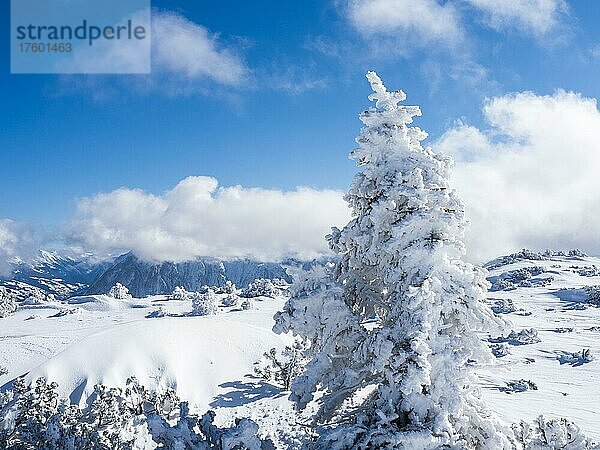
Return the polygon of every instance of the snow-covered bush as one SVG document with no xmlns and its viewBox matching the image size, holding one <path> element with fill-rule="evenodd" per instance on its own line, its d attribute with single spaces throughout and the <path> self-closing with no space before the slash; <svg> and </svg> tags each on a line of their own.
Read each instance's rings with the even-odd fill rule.
<svg viewBox="0 0 600 450">
<path fill-rule="evenodd" d="M 242 297 L 251 298 L 263 296 L 266 297 L 274 298 L 287 295 L 289 287 L 289 285 L 284 279 L 262 279 L 260 278 L 251 283 L 243 290 L 241 295 Z"/>
<path fill-rule="evenodd" d="M 515 287 L 524 287 L 543 286 L 548 284 L 554 279 L 551 276 L 532 280 L 532 278 L 545 272 L 546 268 L 539 266 L 533 266 L 531 267 L 526 267 L 505 272 L 497 277 L 493 277 L 491 291 L 512 290 L 517 288 Z"/>
<path fill-rule="evenodd" d="M 190 315 L 196 316 L 215 315 L 218 311 L 218 299 L 215 293 L 212 289 L 208 289 L 206 293 L 195 292 L 191 294 L 192 308 Z"/>
<path fill-rule="evenodd" d="M 576 424 L 564 418 L 548 420 L 540 416 L 532 423 L 522 421 L 518 424 L 513 425 L 514 434 L 517 442 L 523 450 L 588 450 L 600 448 L 597 444 L 594 443 L 586 437 Z"/>
<path fill-rule="evenodd" d="M 496 314 L 508 314 L 517 311 L 516 307 L 511 299 L 499 299 L 495 301 L 494 306 L 491 306 L 492 311 Z"/>
<path fill-rule="evenodd" d="M 578 249 L 574 249 L 567 252 L 561 251 L 555 251 L 547 250 L 543 252 L 535 252 L 528 249 L 522 249 L 521 251 L 495 259 L 485 264 L 486 268 L 491 270 L 502 266 L 512 264 L 521 261 L 535 261 L 550 260 L 556 257 L 567 257 L 577 259 L 588 256 L 585 253 Z"/>
<path fill-rule="evenodd" d="M 493 343 L 507 343 L 511 345 L 525 345 L 537 343 L 542 340 L 538 337 L 538 331 L 533 328 L 529 329 L 524 329 L 518 332 L 512 330 L 506 337 L 502 336 L 495 338 L 490 338 L 489 341 Z"/>
<path fill-rule="evenodd" d="M 2 376 L 8 374 L 8 369 L 6 367 L 2 366 L 0 366 L 0 376 Z"/>
<path fill-rule="evenodd" d="M 228 307 L 234 307 L 238 305 L 240 301 L 240 297 L 239 297 L 235 294 L 228 294 L 222 301 L 223 306 Z"/>
<path fill-rule="evenodd" d="M 171 300 L 188 300 L 190 297 L 190 292 L 186 291 L 182 286 L 177 286 L 170 295 L 169 298 Z"/>
<path fill-rule="evenodd" d="M 506 382 L 506 387 L 500 388 L 500 390 L 508 394 L 524 392 L 530 390 L 539 390 L 536 384 L 530 380 L 521 379 L 519 380 L 513 380 Z"/>
<path fill-rule="evenodd" d="M 79 315 L 83 314 L 84 310 L 79 307 L 75 307 L 77 308 L 62 308 L 57 312 L 49 317 L 53 318 L 66 317 L 64 316 L 75 315 Z"/>
<path fill-rule="evenodd" d="M 561 364 L 568 364 L 572 366 L 580 366 L 584 364 L 588 363 L 594 360 L 592 355 L 590 349 L 583 349 L 578 352 L 562 352 L 558 355 L 558 359 Z"/>
<path fill-rule="evenodd" d="M 42 305 L 48 302 L 55 300 L 54 296 L 50 296 L 49 294 L 45 294 L 42 290 L 34 290 L 27 298 L 23 300 L 22 305 Z"/>
<path fill-rule="evenodd" d="M 474 331 L 502 324 L 484 303 L 488 286 L 484 271 L 461 260 L 465 252 L 462 240 L 465 223 L 463 204 L 448 184 L 451 159 L 420 145 L 428 134 L 410 124 L 420 113 L 419 107 L 397 105 L 406 98 L 402 91 L 388 92 L 377 75 L 370 71 L 367 76 L 374 91 L 369 98 L 377 104 L 359 116 L 365 126 L 356 140 L 358 147 L 351 155 L 361 168 L 345 198 L 352 210 L 352 220 L 341 230 L 334 228 L 328 239 L 332 250 L 337 254 L 337 262 L 332 273 L 312 273 L 300 279 L 283 311 L 276 315 L 275 332 L 292 332 L 309 341 L 306 370 L 292 382 L 292 398 L 301 409 L 314 399 L 320 406 L 314 418 L 322 431 L 316 446 L 323 449 L 386 448 L 426 449 L 449 448 L 490 449 L 509 448 L 510 444 L 500 425 L 477 397 L 471 362 L 491 358 L 491 352 Z"/>
<path fill-rule="evenodd" d="M 234 294 L 238 291 L 234 283 L 229 280 L 227 280 L 224 286 L 219 286 L 214 288 L 215 293 L 220 294 L 230 294 L 228 295 Z"/>
<path fill-rule="evenodd" d="M 573 272 L 574 272 L 583 277 L 591 277 L 600 276 L 600 270 L 597 266 L 593 265 L 589 266 L 572 266 Z"/>
<path fill-rule="evenodd" d="M 594 304 L 596 305 L 600 305 L 600 285 L 596 285 L 592 286 L 585 286 L 583 289 L 586 294 L 588 298 L 588 303 Z"/>
<path fill-rule="evenodd" d="M 3 287 L 0 287 L 0 318 L 4 318 L 9 316 L 17 310 L 17 306 L 14 295 L 8 290 Z"/>
<path fill-rule="evenodd" d="M 149 313 L 144 317 L 149 318 L 160 318 L 165 317 L 167 316 L 167 312 L 163 307 L 159 307 L 159 308 Z"/>
<path fill-rule="evenodd" d="M 256 365 L 255 370 L 255 374 L 267 381 L 273 383 L 278 384 L 286 390 L 290 389 L 292 381 L 302 372 L 305 361 L 303 357 L 304 346 L 301 341 L 297 340 L 292 346 L 286 346 L 282 351 L 278 351 L 274 348 L 264 354 L 260 361 Z"/>
<path fill-rule="evenodd" d="M 132 298 L 132 296 L 129 292 L 128 288 L 123 285 L 120 283 L 116 283 L 109 291 L 107 295 L 110 297 L 120 300 L 123 300 Z"/>
<path fill-rule="evenodd" d="M 246 298 L 241 302 L 240 306 L 242 310 L 250 310 L 255 309 L 255 303 L 253 299 L 251 298 Z"/>
<path fill-rule="evenodd" d="M 56 383 L 48 383 L 43 379 L 38 379 L 33 385 L 26 385 L 22 378 L 15 382 L 14 389 L 0 394 L 0 448 L 9 450 L 34 449 L 52 450 L 57 449 L 110 449 L 121 450 L 161 448 L 165 449 L 224 450 L 259 450 L 273 448 L 271 441 L 262 441 L 258 436 L 258 426 L 249 419 L 236 419 L 235 425 L 230 428 L 219 428 L 213 424 L 215 414 L 211 410 L 201 417 L 190 414 L 187 403 L 181 402 L 174 391 L 168 390 L 162 393 L 150 392 L 138 383 L 135 378 L 130 378 L 125 389 L 96 385 L 89 405 L 82 408 L 59 398 Z"/>
<path fill-rule="evenodd" d="M 499 344 L 494 344 L 490 345 L 490 350 L 491 348 L 492 353 L 496 358 L 500 358 L 506 356 L 511 353 L 510 352 L 509 347 L 506 343 L 497 343 Z"/>
</svg>

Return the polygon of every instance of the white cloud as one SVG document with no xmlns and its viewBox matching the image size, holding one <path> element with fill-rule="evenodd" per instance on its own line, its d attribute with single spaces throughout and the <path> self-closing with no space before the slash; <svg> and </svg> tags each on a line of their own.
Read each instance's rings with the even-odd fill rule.
<svg viewBox="0 0 600 450">
<path fill-rule="evenodd" d="M 163 72 L 177 74 L 189 80 L 203 79 L 207 78 L 215 82 L 226 85 L 239 85 L 247 78 L 248 70 L 242 58 L 231 48 L 225 46 L 219 42 L 218 35 L 212 33 L 206 28 L 191 21 L 180 15 L 169 12 L 155 12 L 152 16 L 152 46 L 153 69 Z"/>
<path fill-rule="evenodd" d="M 11 263 L 18 260 L 29 261 L 36 254 L 38 241 L 35 233 L 32 228 L 22 223 L 14 221 L 10 219 L 0 219 L 0 275 L 4 276 L 10 274 L 12 270 Z"/>
<path fill-rule="evenodd" d="M 515 28 L 525 33 L 540 37 L 558 28 L 561 22 L 568 10 L 567 3 L 563 0 L 520 0 L 516 1 L 498 0 L 465 0 L 471 5 L 483 12 L 486 21 L 489 26 L 498 31 L 506 29 Z"/>
<path fill-rule="evenodd" d="M 600 254 L 600 235 L 597 230 L 600 220 L 600 178 L 597 171 L 600 166 L 600 116 L 595 99 L 585 98 L 578 94 L 558 90 L 553 96 L 541 96 L 526 92 L 489 99 L 484 108 L 484 114 L 491 127 L 488 132 L 462 123 L 447 131 L 435 145 L 436 150 L 451 154 L 457 162 L 454 172 L 453 183 L 465 201 L 467 214 L 473 224 L 466 236 L 471 258 L 481 261 L 524 247 L 563 249 L 578 247 L 593 254 Z"/>
<path fill-rule="evenodd" d="M 433 41 L 448 46 L 454 45 L 461 40 L 463 35 L 460 16 L 452 3 L 440 4 L 435 0 L 351 0 L 348 7 L 347 14 L 352 25 L 358 30 L 366 35 L 392 35 L 401 39 L 406 46 L 425 46 Z"/>
<path fill-rule="evenodd" d="M 147 74 L 151 72 L 151 38 L 145 39 L 97 39 L 91 46 L 85 42 L 73 45 L 71 52 L 66 52 L 59 56 L 54 66 L 57 73 L 108 74 Z M 141 10 L 120 19 L 121 21 L 113 25 L 115 29 L 119 26 L 126 25 L 129 19 L 134 24 L 147 30 L 151 29 L 151 16 L 149 10 Z"/>
<path fill-rule="evenodd" d="M 209 92 L 211 87 L 217 85 L 231 87 L 239 87 L 250 77 L 250 71 L 245 62 L 234 47 L 225 45 L 216 33 L 173 12 L 153 10 L 151 22 L 151 64 L 147 47 L 148 40 L 135 41 L 100 40 L 91 47 L 77 48 L 67 60 L 59 61 L 59 71 L 66 73 L 135 73 L 144 74 L 133 78 L 118 77 L 112 80 L 130 90 L 141 92 L 161 90 L 171 95 Z M 67 76 L 65 90 L 71 91 L 75 88 L 95 91 L 105 89 L 105 79 L 75 79 Z M 146 24 L 148 13 L 141 11 L 132 16 L 136 24 Z"/>
<path fill-rule="evenodd" d="M 100 252 L 132 250 L 141 257 L 150 260 L 185 261 L 200 255 L 225 258 L 248 257 L 266 261 L 276 260 L 289 256 L 312 258 L 324 254 L 328 251 L 324 237 L 333 225 L 343 226 L 349 218 L 349 210 L 339 191 L 301 188 L 288 192 L 258 188 L 244 188 L 240 186 L 219 187 L 216 179 L 209 177 L 187 177 L 171 190 L 160 196 L 150 194 L 138 189 L 121 189 L 81 200 L 78 205 L 78 213 L 68 226 L 68 236 L 74 241 Z"/>
</svg>

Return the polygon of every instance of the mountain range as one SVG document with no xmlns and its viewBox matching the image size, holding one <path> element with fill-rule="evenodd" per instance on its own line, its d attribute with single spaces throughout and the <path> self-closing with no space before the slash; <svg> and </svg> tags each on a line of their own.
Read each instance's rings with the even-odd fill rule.
<svg viewBox="0 0 600 450">
<path fill-rule="evenodd" d="M 0 281 L 0 285 L 16 293 L 18 297 L 29 296 L 34 292 L 42 294 L 52 294 L 59 298 L 67 298 L 73 295 L 107 293 L 114 284 L 121 283 L 136 297 L 170 293 L 176 286 L 181 286 L 190 291 L 195 291 L 204 285 L 222 286 L 229 280 L 239 287 L 244 287 L 258 278 L 281 278 L 291 283 L 291 278 L 285 269 L 283 264 L 258 262 L 249 259 L 226 261 L 213 258 L 198 258 L 192 261 L 178 263 L 168 262 L 157 263 L 144 261 L 131 252 L 122 255 L 112 260 L 96 261 L 91 254 L 76 258 L 41 250 L 36 259 L 30 263 L 16 262 L 12 274 Z"/>
</svg>

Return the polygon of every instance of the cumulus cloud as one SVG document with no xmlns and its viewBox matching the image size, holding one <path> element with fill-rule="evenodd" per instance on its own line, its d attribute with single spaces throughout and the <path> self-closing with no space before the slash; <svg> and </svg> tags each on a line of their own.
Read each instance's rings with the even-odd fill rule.
<svg viewBox="0 0 600 450">
<path fill-rule="evenodd" d="M 9 219 L 0 219 L 0 276 L 4 276 L 9 275 L 12 271 L 12 263 L 19 261 L 28 261 L 32 259 L 36 253 L 38 246 L 38 239 L 34 230 L 28 225 Z"/>
<path fill-rule="evenodd" d="M 60 93 L 86 92 L 91 91 L 97 99 L 110 98 L 113 90 L 120 92 L 124 89 L 130 92 L 144 94 L 159 91 L 169 95 L 208 94 L 215 87 L 240 87 L 250 78 L 250 70 L 236 46 L 226 44 L 219 35 L 177 13 L 159 10 L 152 10 L 150 40 L 138 40 L 127 41 L 106 40 L 95 43 L 93 48 L 78 48 L 65 60 L 60 61 L 59 71 L 64 73 L 113 74 L 125 73 L 140 74 L 133 77 L 116 76 L 107 78 L 63 76 L 61 80 Z M 132 16 L 136 24 L 143 24 L 150 20 L 147 13 L 142 11 Z M 151 52 L 147 47 L 148 43 L 151 47 Z M 148 55 L 151 53 L 151 64 Z"/>
<path fill-rule="evenodd" d="M 597 171 L 600 166 L 600 113 L 595 99 L 586 98 L 578 94 L 561 90 L 552 95 L 542 96 L 529 92 L 508 95 L 491 99 L 484 105 L 483 113 L 491 128 L 486 130 L 460 123 L 445 133 L 435 145 L 435 149 L 452 155 L 456 161 L 453 183 L 463 198 L 472 224 L 467 236 L 469 252 L 473 259 L 483 261 L 522 247 L 564 249 L 577 247 L 594 254 L 600 254 L 600 236 L 596 230 L 600 222 L 600 178 Z"/>
<path fill-rule="evenodd" d="M 99 39 L 89 46 L 85 43 L 78 45 L 73 45 L 72 50 L 56 57 L 55 68 L 56 73 L 111 74 L 149 74 L 151 70 L 151 38 L 143 39 Z M 128 21 L 147 30 L 151 29 L 151 16 L 149 10 L 141 10 L 131 14 L 129 14 L 113 25 L 114 29 L 120 26 L 126 26 Z"/>
<path fill-rule="evenodd" d="M 542 36 L 558 28 L 561 22 L 568 10 L 567 3 L 563 0 L 521 0 L 517 1 L 495 0 L 465 0 L 470 4 L 482 12 L 488 25 L 498 31 L 506 29 L 515 28 L 524 33 L 538 36 Z"/>
<path fill-rule="evenodd" d="M 454 45 L 462 39 L 462 31 L 460 15 L 452 3 L 441 4 L 434 0 L 351 0 L 348 5 L 347 14 L 351 23 L 357 30 L 366 35 L 392 35 L 398 37 L 408 45 L 425 46 L 432 42 L 440 43 L 444 45 Z"/>
<path fill-rule="evenodd" d="M 72 240 L 97 251 L 120 251 L 131 250 L 144 259 L 155 260 L 185 261 L 200 256 L 227 258 L 248 257 L 265 261 L 274 261 L 290 256 L 307 259 L 326 254 L 328 250 L 324 237 L 333 225 L 343 225 L 349 219 L 349 211 L 339 191 L 301 188 L 288 192 L 258 188 L 246 188 L 239 186 L 219 187 L 216 178 L 197 176 L 186 178 L 171 190 L 161 195 L 154 195 L 141 190 L 124 188 L 80 200 L 76 216 L 68 226 L 68 236 Z"/>
<path fill-rule="evenodd" d="M 223 45 L 216 34 L 210 32 L 207 28 L 195 23 L 180 15 L 170 12 L 157 12 L 152 14 L 152 46 L 153 70 L 169 73 L 177 74 L 189 80 L 202 79 L 206 78 L 218 83 L 226 85 L 239 85 L 247 78 L 248 70 L 243 60 L 234 49 Z"/>
</svg>

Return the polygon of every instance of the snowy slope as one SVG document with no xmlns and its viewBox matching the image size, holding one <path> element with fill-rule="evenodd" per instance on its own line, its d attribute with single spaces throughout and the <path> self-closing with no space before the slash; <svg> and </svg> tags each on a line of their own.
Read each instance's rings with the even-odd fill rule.
<svg viewBox="0 0 600 450">
<path fill-rule="evenodd" d="M 503 344 L 511 354 L 497 358 L 494 365 L 479 371 L 483 395 L 493 406 L 494 410 L 506 421 L 530 420 L 542 413 L 549 418 L 567 417 L 575 421 L 592 438 L 600 441 L 600 416 L 598 409 L 600 402 L 600 309 L 595 305 L 587 303 L 589 298 L 581 288 L 585 286 L 600 285 L 600 259 L 587 257 L 552 256 L 542 260 L 518 259 L 510 263 L 493 268 L 497 263 L 491 265 L 490 280 L 496 283 L 491 289 L 499 289 L 498 278 L 507 277 L 525 273 L 522 268 L 538 274 L 515 284 L 506 286 L 507 290 L 489 292 L 489 305 L 500 305 L 503 299 L 512 301 L 516 311 L 501 315 L 510 322 L 510 328 L 516 331 L 533 328 L 537 330 L 540 342 L 520 345 L 516 341 Z M 522 379 L 533 382 L 537 389 L 509 393 L 503 390 L 510 381 Z M 589 349 L 594 359 L 589 362 L 570 359 L 569 353 L 580 352 L 584 349 Z"/>
<path fill-rule="evenodd" d="M 28 381 L 42 377 L 59 383 L 61 395 L 75 402 L 83 402 L 90 396 L 96 383 L 104 383 L 111 386 L 123 386 L 128 377 L 135 375 L 146 386 L 153 389 L 172 387 L 197 411 L 204 412 L 209 408 L 218 410 L 217 423 L 231 423 L 236 416 L 252 417 L 262 423 L 272 423 L 264 429 L 282 428 L 282 416 L 288 417 L 293 414 L 292 406 L 280 389 L 253 376 L 254 363 L 270 348 L 282 348 L 290 339 L 272 333 L 273 314 L 285 304 L 283 299 L 258 298 L 255 310 L 248 310 L 221 306 L 218 315 L 197 317 L 184 316 L 191 308 L 190 301 L 166 300 L 165 295 L 141 299 L 118 300 L 102 295 L 70 298 L 68 302 L 47 303 L 40 306 L 21 306 L 15 315 L 0 321 L 0 367 L 8 368 L 8 373 L 0 376 L 0 387 L 9 388 L 14 377 L 26 374 Z M 287 439 L 287 448 L 298 433 L 294 420 L 284 428 L 280 439 Z M 167 317 L 153 318 L 146 317 L 160 307 L 167 312 Z"/>
</svg>

